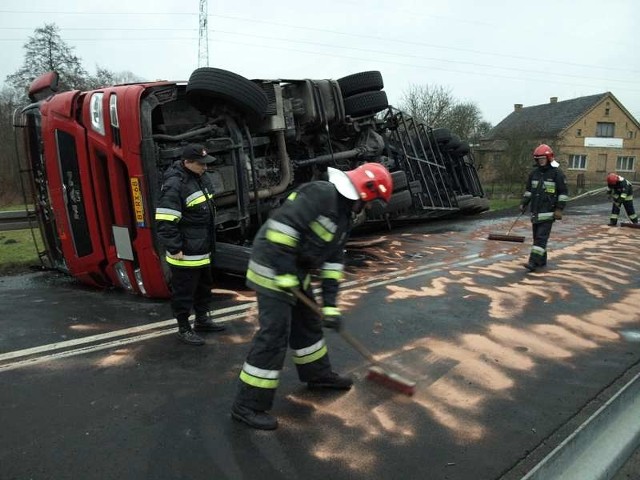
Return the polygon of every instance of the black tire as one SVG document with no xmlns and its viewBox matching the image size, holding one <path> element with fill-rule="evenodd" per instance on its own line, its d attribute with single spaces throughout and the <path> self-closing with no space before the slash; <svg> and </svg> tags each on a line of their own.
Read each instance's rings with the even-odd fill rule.
<svg viewBox="0 0 640 480">
<path fill-rule="evenodd" d="M 397 192 L 407 187 L 408 183 L 407 177 L 405 171 L 396 171 L 391 173 L 393 189 L 393 192 Z"/>
<path fill-rule="evenodd" d="M 259 86 L 247 79 L 230 71 L 208 67 L 202 67 L 193 71 L 189 79 L 186 89 L 187 99 L 197 108 L 203 111 L 209 110 L 216 101 L 228 102 L 242 112 L 263 119 L 267 110 L 268 100 L 264 92 Z"/>
<path fill-rule="evenodd" d="M 382 91 L 374 91 L 372 92 L 366 92 L 358 94 L 345 98 L 344 101 L 345 113 L 354 117 L 372 115 L 385 109 L 388 108 L 388 102 L 386 92 Z"/>
<path fill-rule="evenodd" d="M 371 91 L 380 91 L 384 86 L 382 76 L 379 71 L 367 71 L 346 76 L 339 79 L 337 81 L 340 87 L 343 97 L 347 97 L 361 93 Z"/>
<path fill-rule="evenodd" d="M 409 182 L 408 187 L 412 195 L 415 195 L 421 193 L 423 191 L 421 182 L 418 180 L 413 181 Z"/>
<path fill-rule="evenodd" d="M 446 128 L 437 128 L 432 130 L 432 134 L 433 138 L 437 143 L 441 144 L 445 144 L 449 142 L 452 138 L 452 134 L 450 130 Z"/>
<path fill-rule="evenodd" d="M 462 157 L 466 155 L 470 152 L 470 146 L 468 142 L 463 141 L 456 149 L 451 152 L 453 155 L 457 156 Z"/>
<path fill-rule="evenodd" d="M 216 244 L 216 249 L 213 261 L 213 269 L 219 271 L 242 275 L 246 274 L 251 253 L 251 248 L 238 245 L 221 242 Z"/>
<path fill-rule="evenodd" d="M 446 145 L 446 150 L 450 152 L 451 153 L 453 152 L 462 145 L 462 144 L 461 140 L 459 136 L 455 134 L 451 134 L 451 138 L 447 144 Z"/>
<path fill-rule="evenodd" d="M 408 209 L 413 205 L 413 201 L 411 193 L 407 190 L 405 190 L 392 195 L 388 204 L 385 210 L 385 213 L 393 214 L 399 212 L 404 211 Z"/>
</svg>

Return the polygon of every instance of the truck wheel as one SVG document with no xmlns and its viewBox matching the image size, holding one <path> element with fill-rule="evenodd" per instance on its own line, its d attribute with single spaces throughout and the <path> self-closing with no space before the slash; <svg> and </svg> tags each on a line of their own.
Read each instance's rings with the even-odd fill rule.
<svg viewBox="0 0 640 480">
<path fill-rule="evenodd" d="M 382 76 L 379 71 L 367 71 L 346 76 L 339 79 L 337 81 L 340 87 L 343 97 L 346 97 L 369 91 L 380 91 L 384 86 Z"/>
<path fill-rule="evenodd" d="M 463 157 L 466 155 L 470 152 L 470 146 L 468 142 L 461 142 L 460 146 L 459 146 L 454 150 L 451 153 L 456 156 Z"/>
<path fill-rule="evenodd" d="M 452 153 L 458 148 L 462 145 L 462 144 L 461 140 L 459 136 L 455 134 L 452 134 L 451 137 L 450 141 L 447 143 L 445 148 L 448 152 Z"/>
<path fill-rule="evenodd" d="M 396 171 L 391 173 L 393 189 L 393 192 L 397 192 L 407 187 L 408 183 L 407 177 L 405 171 Z"/>
<path fill-rule="evenodd" d="M 411 193 L 407 190 L 402 191 L 392 195 L 388 204 L 384 212 L 391 214 L 407 210 L 413 205 L 413 201 Z"/>
<path fill-rule="evenodd" d="M 436 142 L 440 144 L 444 144 L 448 143 L 451 139 L 452 135 L 450 130 L 446 128 L 437 128 L 432 130 L 432 134 L 433 138 Z"/>
<path fill-rule="evenodd" d="M 358 94 L 345 98 L 344 101 L 345 113 L 354 117 L 372 115 L 389 107 L 386 92 L 382 91 L 373 91 Z"/>
<path fill-rule="evenodd" d="M 187 98 L 192 105 L 201 110 L 208 110 L 218 101 L 230 103 L 243 112 L 263 119 L 267 110 L 268 100 L 264 92 L 259 86 L 247 79 L 230 71 L 208 67 L 202 67 L 193 71 L 189 79 L 186 89 Z"/>
</svg>

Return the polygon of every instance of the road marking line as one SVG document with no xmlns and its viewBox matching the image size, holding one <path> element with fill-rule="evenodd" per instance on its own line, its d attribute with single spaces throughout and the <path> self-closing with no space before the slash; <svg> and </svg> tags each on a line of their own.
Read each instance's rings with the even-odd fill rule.
<svg viewBox="0 0 640 480">
<path fill-rule="evenodd" d="M 0 355 L 0 362 L 18 358 L 91 343 L 116 337 L 120 337 L 158 328 L 162 330 L 141 335 L 132 336 L 118 340 L 68 350 L 52 354 L 0 365 L 0 372 L 37 364 L 61 358 L 84 354 L 167 335 L 174 332 L 174 328 L 169 329 L 164 327 L 175 326 L 175 318 L 154 323 L 76 339 L 44 345 L 7 353 Z M 395 283 L 409 279 L 431 274 L 439 271 L 438 267 L 444 266 L 447 262 L 436 262 L 420 267 L 410 268 L 373 277 L 364 282 L 354 281 L 344 282 L 341 290 L 348 291 L 352 289 L 365 287 L 370 288 Z M 256 301 L 241 304 L 214 311 L 214 316 L 219 323 L 245 317 L 247 310 L 256 306 Z M 503 252 L 489 257 L 482 257 L 478 254 L 472 254 L 464 256 L 461 261 L 448 265 L 452 267 L 461 267 L 506 256 Z M 223 316 L 219 315 L 239 311 L 239 313 Z M 392 274 L 394 278 L 387 278 Z M 315 289 L 317 293 L 321 289 Z"/>
</svg>

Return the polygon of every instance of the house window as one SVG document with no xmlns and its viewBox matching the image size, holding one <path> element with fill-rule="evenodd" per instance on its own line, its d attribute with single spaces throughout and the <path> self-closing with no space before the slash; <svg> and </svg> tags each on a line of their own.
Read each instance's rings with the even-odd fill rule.
<svg viewBox="0 0 640 480">
<path fill-rule="evenodd" d="M 614 137 L 614 128 L 615 124 L 608 122 L 598 122 L 596 130 L 596 137 Z"/>
<path fill-rule="evenodd" d="M 605 110 L 605 116 L 609 116 L 610 110 L 611 109 L 607 108 Z"/>
<path fill-rule="evenodd" d="M 569 157 L 568 168 L 574 170 L 586 170 L 587 160 L 587 155 L 570 155 Z"/>
<path fill-rule="evenodd" d="M 616 163 L 616 171 L 634 171 L 635 157 L 631 156 L 618 156 Z"/>
<path fill-rule="evenodd" d="M 632 131 L 628 131 L 627 136 L 628 139 L 633 139 L 634 137 L 634 132 Z"/>
<path fill-rule="evenodd" d="M 577 137 L 580 137 L 582 134 L 582 129 L 578 128 L 580 129 L 577 129 L 576 134 Z"/>
</svg>

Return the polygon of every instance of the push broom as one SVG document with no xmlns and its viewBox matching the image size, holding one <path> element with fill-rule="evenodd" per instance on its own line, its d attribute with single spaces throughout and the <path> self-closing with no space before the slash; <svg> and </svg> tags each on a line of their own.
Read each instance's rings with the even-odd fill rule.
<svg viewBox="0 0 640 480">
<path fill-rule="evenodd" d="M 520 243 L 524 242 L 525 238 L 524 236 L 510 235 L 511 231 L 524 212 L 521 212 L 514 221 L 509 229 L 506 234 L 495 234 L 493 233 L 488 235 L 489 240 L 507 241 L 516 242 L 520 242 Z"/>
<path fill-rule="evenodd" d="M 406 395 L 411 396 L 415 393 L 415 387 L 416 383 L 397 374 L 387 370 L 375 359 L 370 351 L 354 337 L 343 329 L 339 329 L 339 333 L 342 338 L 361 355 L 372 364 L 367 373 L 367 379 L 373 381 L 393 390 Z M 320 317 L 324 317 L 321 308 L 311 299 L 305 295 L 298 289 L 290 289 L 295 296 Z"/>
<path fill-rule="evenodd" d="M 628 214 L 625 208 L 625 214 L 627 218 L 628 222 L 623 222 L 621 223 L 621 227 L 636 228 L 636 229 L 640 228 L 640 223 L 633 223 L 629 218 Z"/>
</svg>

